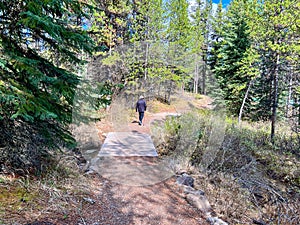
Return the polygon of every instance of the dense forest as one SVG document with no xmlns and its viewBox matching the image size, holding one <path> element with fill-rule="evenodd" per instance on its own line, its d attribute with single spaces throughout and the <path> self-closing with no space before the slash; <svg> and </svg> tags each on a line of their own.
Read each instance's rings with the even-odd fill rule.
<svg viewBox="0 0 300 225">
<path fill-rule="evenodd" d="M 91 75 L 96 82 L 97 100 L 92 102 L 92 107 L 99 107 L 109 104 L 114 97 L 121 93 L 145 92 L 149 95 L 161 95 L 169 102 L 171 92 L 177 88 L 191 92 L 212 95 L 215 100 L 216 107 L 226 108 L 228 116 L 235 116 L 238 120 L 259 121 L 270 121 L 271 127 L 270 138 L 274 142 L 276 138 L 276 125 L 282 121 L 289 125 L 292 135 L 298 134 L 300 121 L 299 76 L 299 1 L 273 1 L 234 0 L 226 9 L 222 7 L 222 1 L 217 5 L 211 1 L 163 0 L 137 1 L 37 1 L 31 0 L 15 1 L 1 1 L 0 23 L 1 29 L 1 78 L 0 82 L 1 102 L 0 114 L 1 132 L 1 170 L 17 168 L 27 170 L 40 168 L 39 160 L 51 150 L 75 143 L 67 127 L 71 122 L 79 102 L 74 102 L 75 93 L 85 95 L 84 79 Z M 82 75 L 87 68 L 83 65 L 89 60 L 90 64 L 87 75 Z"/>
<path fill-rule="evenodd" d="M 213 99 L 213 110 L 196 112 L 182 116 L 177 120 L 170 119 L 165 123 L 164 132 L 166 143 L 160 143 L 156 145 L 166 156 L 174 150 L 189 151 L 189 163 L 197 165 L 214 176 L 220 172 L 236 180 L 240 186 L 248 190 L 252 202 L 232 203 L 231 211 L 224 209 L 233 220 L 250 222 L 249 218 L 242 218 L 244 214 L 236 215 L 234 208 L 242 204 L 246 211 L 261 207 L 259 213 L 264 220 L 275 224 L 299 224 L 299 204 L 300 89 L 300 1 L 290 0 L 233 0 L 225 8 L 221 0 L 217 5 L 210 0 L 10 0 L 0 0 L 0 174 L 25 176 L 30 175 L 36 176 L 45 174 L 56 162 L 57 155 L 79 149 L 70 128 L 74 124 L 99 119 L 95 113 L 121 98 L 132 104 L 140 94 L 171 104 L 173 93 L 191 93 L 197 98 L 206 95 Z M 217 144 L 219 149 L 210 162 L 209 149 Z M 233 191 L 228 199 L 235 199 L 234 193 L 241 194 L 240 189 L 230 186 Z M 286 186 L 280 191 L 275 181 Z M 263 200 L 268 201 L 269 207 L 263 208 Z M 223 130 L 214 129 L 224 124 Z M 218 185 L 214 190 L 224 191 Z M 211 117 L 216 110 L 218 117 Z M 257 224 L 268 224 L 258 221 L 253 221 Z M 207 182 L 208 187 L 213 184 Z M 266 198 L 263 193 L 268 193 Z"/>
</svg>

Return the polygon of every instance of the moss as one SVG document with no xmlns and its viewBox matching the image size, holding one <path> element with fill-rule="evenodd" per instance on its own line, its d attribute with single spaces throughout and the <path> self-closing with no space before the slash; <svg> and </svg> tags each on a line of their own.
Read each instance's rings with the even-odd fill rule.
<svg viewBox="0 0 300 225">
<path fill-rule="evenodd" d="M 37 197 L 38 199 L 38 193 L 34 191 L 30 191 L 26 188 L 21 186 L 15 185 L 10 185 L 7 187 L 1 188 L 0 197 L 0 212 L 3 211 L 3 212 L 7 210 L 8 209 L 12 211 L 18 211 L 25 207 L 26 203 L 28 203 L 34 201 Z"/>
<path fill-rule="evenodd" d="M 198 99 L 203 99 L 203 95 L 199 94 L 195 94 L 195 99 L 200 100 Z"/>
</svg>

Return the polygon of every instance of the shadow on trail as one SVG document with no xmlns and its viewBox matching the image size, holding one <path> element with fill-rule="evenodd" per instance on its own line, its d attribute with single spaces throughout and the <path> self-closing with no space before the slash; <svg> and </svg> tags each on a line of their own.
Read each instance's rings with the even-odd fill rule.
<svg viewBox="0 0 300 225">
<path fill-rule="evenodd" d="M 158 183 L 167 179 L 175 175 L 173 172 L 168 166 L 167 162 L 159 159 L 155 157 L 133 157 L 121 157 L 113 156 L 111 157 L 104 157 L 98 158 L 97 162 L 93 162 L 91 168 L 105 178 L 117 183 L 129 186 L 143 186 L 152 185 Z"/>
<path fill-rule="evenodd" d="M 201 212 L 189 205 L 187 203 L 178 192 L 179 191 L 175 184 L 175 179 L 171 178 L 163 182 L 153 185 L 137 187 L 122 185 L 111 182 L 108 181 L 100 198 L 105 198 L 103 199 L 110 207 L 109 209 L 112 216 L 110 220 L 105 221 L 105 224 L 112 224 L 117 225 L 126 224 L 151 224 L 155 225 L 158 224 L 170 225 L 177 224 L 187 224 L 191 225 L 196 224 L 207 224 L 201 216 Z"/>
</svg>

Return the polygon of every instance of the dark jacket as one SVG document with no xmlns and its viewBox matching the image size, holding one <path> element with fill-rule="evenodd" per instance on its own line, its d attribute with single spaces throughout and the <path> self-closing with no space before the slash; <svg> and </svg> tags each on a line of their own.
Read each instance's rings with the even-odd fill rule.
<svg viewBox="0 0 300 225">
<path fill-rule="evenodd" d="M 145 100 L 143 99 L 139 99 L 137 103 L 136 104 L 136 111 L 138 112 L 142 112 L 146 111 L 147 106 Z"/>
</svg>

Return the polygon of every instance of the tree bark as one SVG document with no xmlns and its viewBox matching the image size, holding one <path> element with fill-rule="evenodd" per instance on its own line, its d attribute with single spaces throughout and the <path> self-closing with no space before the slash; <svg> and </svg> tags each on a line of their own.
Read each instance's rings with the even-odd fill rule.
<svg viewBox="0 0 300 225">
<path fill-rule="evenodd" d="M 206 67 L 206 63 L 204 60 L 203 69 L 202 86 L 202 94 L 205 95 L 206 95 L 206 74 L 207 68 Z"/>
<path fill-rule="evenodd" d="M 198 85 L 199 79 L 199 63 L 197 54 L 195 54 L 195 67 L 194 82 L 194 86 L 193 90 L 194 88 L 193 92 L 196 94 L 198 94 L 198 87 L 199 83 Z"/>
<path fill-rule="evenodd" d="M 146 43 L 146 48 L 145 57 L 145 61 L 144 76 L 145 81 L 147 78 L 147 74 L 148 70 L 147 69 L 148 65 L 148 61 L 149 49 L 149 44 L 147 40 Z"/>
<path fill-rule="evenodd" d="M 274 145 L 275 139 L 275 134 L 277 118 L 278 99 L 278 80 L 279 62 L 280 58 L 279 53 L 276 53 L 276 65 L 275 63 L 273 82 L 274 80 L 273 87 L 274 88 L 273 95 L 272 113 L 271 120 L 271 140 Z"/>
<path fill-rule="evenodd" d="M 240 124 L 242 119 L 242 115 L 245 103 L 248 97 L 248 96 L 251 86 L 252 85 L 254 80 L 251 80 L 248 85 L 244 98 L 242 104 L 240 108 L 238 119 L 238 123 Z"/>
<path fill-rule="evenodd" d="M 292 90 L 293 82 L 293 69 L 291 66 L 290 71 L 289 83 L 288 90 L 288 94 L 286 104 L 286 110 L 285 115 L 286 113 L 286 118 L 289 118 L 290 114 L 290 101 L 291 103 L 293 88 Z"/>
</svg>

